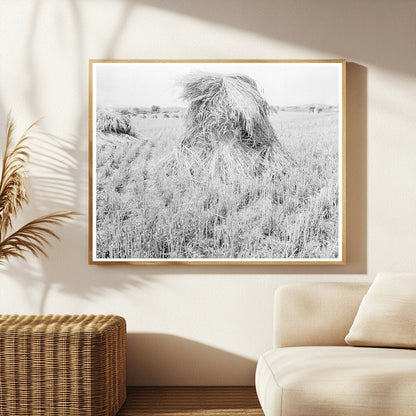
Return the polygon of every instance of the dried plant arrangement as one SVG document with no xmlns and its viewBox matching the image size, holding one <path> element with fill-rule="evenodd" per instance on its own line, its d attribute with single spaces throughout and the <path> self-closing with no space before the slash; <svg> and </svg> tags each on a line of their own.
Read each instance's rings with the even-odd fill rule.
<svg viewBox="0 0 416 416">
<path fill-rule="evenodd" d="M 6 141 L 2 163 L 2 168 L 0 180 L 0 264 L 5 264 L 12 257 L 24 259 L 25 253 L 31 253 L 36 256 L 42 254 L 46 256 L 45 247 L 49 245 L 51 238 L 59 239 L 58 235 L 53 231 L 52 226 L 61 224 L 79 213 L 69 211 L 55 212 L 35 219 L 27 223 L 17 230 L 13 230 L 12 220 L 24 206 L 29 202 L 25 184 L 27 175 L 26 166 L 30 155 L 27 141 L 33 138 L 31 134 L 38 121 L 34 122 L 27 128 L 19 139 L 15 140 L 15 124 L 9 114 L 7 125 Z"/>
</svg>

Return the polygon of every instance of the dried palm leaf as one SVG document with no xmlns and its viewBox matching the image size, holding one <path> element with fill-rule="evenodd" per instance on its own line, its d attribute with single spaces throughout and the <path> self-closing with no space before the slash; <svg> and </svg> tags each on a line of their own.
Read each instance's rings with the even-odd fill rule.
<svg viewBox="0 0 416 416">
<path fill-rule="evenodd" d="M 7 128 L 6 145 L 5 147 L 0 180 L 0 264 L 5 263 L 11 257 L 24 258 L 24 253 L 29 252 L 35 255 L 41 254 L 46 255 L 45 248 L 49 243 L 50 238 L 59 239 L 56 233 L 50 229 L 51 226 L 58 225 L 77 214 L 71 211 L 57 212 L 43 216 L 31 221 L 7 237 L 7 233 L 12 227 L 12 220 L 28 200 L 25 184 L 25 180 L 27 176 L 26 165 L 29 159 L 29 148 L 25 142 L 32 137 L 31 131 L 38 121 L 31 124 L 14 144 L 14 137 L 15 125 L 9 114 Z"/>
<path fill-rule="evenodd" d="M 0 183 L 0 238 L 3 238 L 12 224 L 12 219 L 28 200 L 25 185 L 25 180 L 27 175 L 25 166 L 29 158 L 29 149 L 26 144 L 27 139 L 29 139 L 31 130 L 37 123 L 37 121 L 29 126 L 13 147 L 13 139 L 15 128 L 14 121 L 9 117 L 7 131 L 6 144 L 4 153 Z"/>
<path fill-rule="evenodd" d="M 29 222 L 13 233 L 4 240 L 0 242 L 0 264 L 4 264 L 11 257 L 24 258 L 24 253 L 29 252 L 35 255 L 42 254 L 46 256 L 45 247 L 50 245 L 50 238 L 55 238 L 59 240 L 58 235 L 50 229 L 50 226 L 63 224 L 61 223 L 79 213 L 68 211 L 64 212 L 58 212 L 43 216 Z"/>
</svg>

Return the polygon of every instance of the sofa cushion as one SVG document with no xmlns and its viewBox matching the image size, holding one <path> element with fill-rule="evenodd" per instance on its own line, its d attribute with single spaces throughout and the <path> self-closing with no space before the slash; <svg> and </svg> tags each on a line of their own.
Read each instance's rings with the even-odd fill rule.
<svg viewBox="0 0 416 416">
<path fill-rule="evenodd" d="M 416 274 L 406 274 L 380 273 L 375 279 L 362 301 L 350 330 L 345 339 L 346 343 L 350 345 L 359 346 L 397 347 L 408 348 L 416 348 Z"/>
<path fill-rule="evenodd" d="M 345 337 L 353 322 L 363 297 L 368 292 L 369 284 L 324 282 L 320 283 L 309 283 L 292 284 L 278 288 L 275 293 L 274 312 L 274 338 L 273 347 L 312 346 L 346 346 Z"/>
<path fill-rule="evenodd" d="M 258 363 L 256 373 L 256 388 L 261 405 L 266 416 L 335 416 L 382 416 L 405 416 L 416 415 L 416 350 L 377 348 L 355 348 L 347 346 L 295 347 L 274 349 L 262 355 Z"/>
</svg>

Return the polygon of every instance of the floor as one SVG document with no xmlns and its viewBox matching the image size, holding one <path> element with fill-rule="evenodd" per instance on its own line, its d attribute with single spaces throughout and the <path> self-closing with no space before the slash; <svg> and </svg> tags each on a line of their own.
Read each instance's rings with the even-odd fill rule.
<svg viewBox="0 0 416 416">
<path fill-rule="evenodd" d="M 194 416 L 264 416 L 257 399 L 254 387 L 128 387 L 127 400 L 117 416 Z"/>
</svg>

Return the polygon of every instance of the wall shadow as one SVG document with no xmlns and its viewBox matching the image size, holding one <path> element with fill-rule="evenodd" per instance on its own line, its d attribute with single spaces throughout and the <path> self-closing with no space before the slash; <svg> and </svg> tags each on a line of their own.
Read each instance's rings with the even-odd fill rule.
<svg viewBox="0 0 416 416">
<path fill-rule="evenodd" d="M 194 341 L 177 336 L 167 334 L 145 333 L 127 333 L 127 373 L 128 385 L 156 386 L 160 385 L 164 386 L 173 385 L 179 386 L 192 385 L 254 385 L 255 361 Z"/>
<path fill-rule="evenodd" d="M 398 25 L 414 26 L 415 9 L 413 1 L 399 2 L 393 8 L 389 0 L 379 0 L 376 8 L 372 0 L 353 2 L 326 0 L 288 0 L 226 0 L 192 0 L 133 0 L 137 3 L 170 11 L 202 20 L 214 22 L 221 25 L 259 34 L 268 38 L 321 51 L 326 56 L 351 57 L 355 60 L 392 70 L 413 75 L 415 70 L 412 54 L 404 53 L 401 47 L 406 40 L 410 49 L 414 46 L 410 41 L 403 38 Z M 275 56 L 275 58 L 292 58 L 289 56 Z"/>
<path fill-rule="evenodd" d="M 346 222 L 347 244 L 347 267 L 350 274 L 367 274 L 367 268 L 367 94 L 367 68 L 356 63 L 350 62 L 347 65 L 347 103 L 346 126 L 346 167 L 347 171 L 346 180 Z"/>
</svg>

